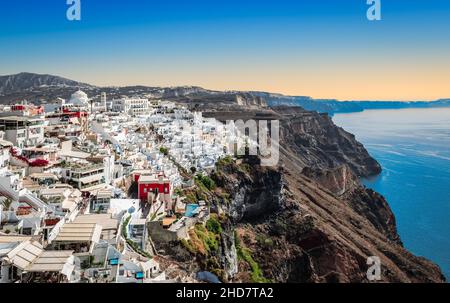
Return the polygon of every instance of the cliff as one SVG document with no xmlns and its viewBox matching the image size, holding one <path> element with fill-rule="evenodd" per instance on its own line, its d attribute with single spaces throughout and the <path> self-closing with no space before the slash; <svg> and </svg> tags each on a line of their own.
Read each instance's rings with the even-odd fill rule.
<svg viewBox="0 0 450 303">
<path fill-rule="evenodd" d="M 238 274 L 228 277 L 233 281 L 261 281 L 261 278 L 276 282 L 368 282 L 366 276 L 367 268 L 366 261 L 369 256 L 378 256 L 382 261 L 382 282 L 443 282 L 444 278 L 438 267 L 425 259 L 414 256 L 402 246 L 396 228 L 395 218 L 383 197 L 356 184 L 342 195 L 335 194 L 324 186 L 289 167 L 279 168 L 266 168 L 244 162 L 240 164 L 231 164 L 221 169 L 224 172 L 215 176 L 216 182 L 224 186 L 225 190 L 234 193 L 230 203 L 222 206 L 229 215 L 241 250 L 245 249 L 247 258 L 240 257 Z M 258 276 L 255 263 L 260 272 Z"/>
<path fill-rule="evenodd" d="M 205 239 L 205 243 L 220 239 L 217 249 L 205 250 L 201 253 L 189 246 L 201 269 L 215 272 L 224 281 L 247 282 L 368 282 L 366 275 L 368 269 L 367 258 L 373 256 L 380 257 L 383 282 L 441 282 L 446 281 L 438 266 L 427 260 L 413 255 L 404 248 L 397 232 L 395 217 L 385 199 L 377 193 L 362 186 L 359 181 L 359 177 L 380 173 L 380 166 L 356 140 L 354 136 L 335 126 L 327 115 L 308 112 L 300 108 L 280 107 L 260 115 L 254 112 L 241 112 L 241 118 L 246 115 L 253 118 L 260 116 L 280 119 L 281 128 L 281 161 L 276 167 L 261 167 L 259 157 L 247 157 L 233 162 L 229 159 L 219 162 L 212 176 L 217 188 L 201 194 L 212 206 L 212 211 L 217 212 L 222 228 L 220 235 Z M 226 119 L 230 113 L 219 113 L 220 119 Z"/>
<path fill-rule="evenodd" d="M 316 112 L 310 112 L 298 107 L 277 107 L 273 110 L 280 115 L 281 125 L 280 137 L 281 139 L 280 145 L 282 148 L 281 152 L 288 158 L 293 159 L 292 163 L 287 163 L 295 166 L 308 167 L 321 170 L 330 169 L 334 169 L 342 165 L 348 165 L 355 174 L 360 177 L 366 177 L 379 174 L 381 172 L 381 168 L 377 161 L 372 158 L 362 144 L 357 141 L 354 135 L 335 125 L 330 117 L 326 114 L 320 114 Z"/>
</svg>

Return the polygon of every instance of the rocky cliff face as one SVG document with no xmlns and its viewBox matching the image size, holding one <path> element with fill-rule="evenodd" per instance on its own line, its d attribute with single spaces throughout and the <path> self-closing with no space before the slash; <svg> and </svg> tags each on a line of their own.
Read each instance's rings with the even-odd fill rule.
<svg viewBox="0 0 450 303">
<path fill-rule="evenodd" d="M 255 107 L 259 108 L 262 107 L 267 107 L 267 104 L 265 100 L 261 97 L 252 95 L 253 94 L 245 93 L 237 93 L 235 94 L 236 98 L 236 103 L 241 106 L 251 107 Z"/>
<path fill-rule="evenodd" d="M 303 175 L 317 182 L 325 189 L 327 189 L 337 196 L 341 196 L 350 191 L 360 184 L 359 182 L 350 168 L 346 164 L 336 168 L 330 169 L 325 169 L 321 170 L 308 167 L 304 168 L 302 172 Z"/>
<path fill-rule="evenodd" d="M 368 282 L 366 274 L 368 269 L 367 257 L 375 256 L 381 259 L 382 282 L 443 282 L 444 278 L 438 266 L 425 259 L 413 255 L 403 247 L 397 232 L 395 218 L 385 199 L 380 195 L 362 186 L 358 177 L 372 175 L 380 172 L 380 166 L 355 139 L 354 136 L 335 126 L 328 116 L 307 112 L 301 109 L 277 108 L 276 112 L 282 124 L 281 159 L 279 166 L 269 168 L 259 166 L 257 158 L 248 158 L 221 166 L 213 176 L 220 189 L 231 194 L 227 203 L 220 199 L 212 200 L 229 215 L 229 223 L 235 231 L 236 245 L 232 250 L 236 249 L 238 258 L 238 271 L 235 275 L 230 271 L 227 278 L 234 281 L 317 282 Z"/>
<path fill-rule="evenodd" d="M 438 266 L 427 260 L 413 255 L 404 248 L 398 235 L 395 218 L 386 200 L 379 194 L 360 185 L 360 177 L 378 174 L 381 168 L 354 136 L 335 126 L 329 116 L 310 112 L 297 108 L 281 107 L 273 109 L 212 112 L 208 114 L 222 120 L 233 119 L 278 119 L 281 125 L 280 162 L 276 167 L 261 167 L 259 157 L 247 157 L 233 161 L 229 159 L 220 161 L 211 176 L 216 185 L 215 189 L 190 192 L 188 196 L 195 196 L 210 203 L 222 228 L 221 233 L 215 233 L 216 228 L 197 227 L 190 242 L 182 244 L 195 260 L 187 266 L 216 273 L 223 281 L 246 282 L 369 282 L 367 276 L 369 257 L 378 257 L 381 262 L 381 282 L 445 282 L 444 277 Z"/>
<path fill-rule="evenodd" d="M 396 229 L 394 217 L 385 200 L 375 193 L 359 186 L 350 189 L 342 196 L 334 194 L 319 183 L 293 170 L 286 168 L 265 168 L 252 164 L 252 171 L 248 171 L 240 165 L 231 165 L 226 168 L 224 174 L 217 178 L 218 182 L 224 184 L 226 189 L 236 193 L 231 202 L 225 209 L 232 214 L 232 221 L 240 242 L 257 265 L 265 279 L 278 282 L 367 282 L 366 273 L 368 269 L 366 262 L 369 256 L 378 256 L 382 263 L 382 282 L 442 282 L 444 278 L 438 267 L 425 259 L 414 256 L 401 246 Z M 254 281 L 254 264 L 247 259 L 240 258 L 239 263 L 239 273 L 228 276 L 235 281 Z"/>
<path fill-rule="evenodd" d="M 308 167 L 320 170 L 335 169 L 343 165 L 348 165 L 353 172 L 359 177 L 365 177 L 381 173 L 381 166 L 368 153 L 364 146 L 356 140 L 354 135 L 347 132 L 343 129 L 336 126 L 327 114 L 320 114 L 316 112 L 309 112 L 297 107 L 277 107 L 273 110 L 281 116 L 281 141 L 282 153 L 291 158 L 301 167 Z"/>
</svg>

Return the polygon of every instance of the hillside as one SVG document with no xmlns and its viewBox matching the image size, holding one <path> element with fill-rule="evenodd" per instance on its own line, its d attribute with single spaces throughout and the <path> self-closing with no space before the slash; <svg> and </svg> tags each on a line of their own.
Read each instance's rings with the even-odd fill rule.
<svg viewBox="0 0 450 303">
<path fill-rule="evenodd" d="M 44 88 L 49 88 L 53 87 L 58 88 L 65 87 L 78 88 L 87 88 L 91 87 L 91 85 L 67 79 L 62 77 L 50 75 L 45 75 L 29 73 L 21 73 L 13 75 L 0 76 L 0 94 L 4 95 L 16 93 L 21 92 L 32 91 L 33 89 Z"/>
<path fill-rule="evenodd" d="M 367 282 L 367 257 L 378 256 L 382 264 L 382 282 L 444 282 L 445 278 L 438 266 L 423 258 L 415 256 L 405 249 L 398 234 L 395 217 L 386 200 L 379 194 L 361 185 L 358 176 L 368 176 L 380 173 L 380 166 L 353 136 L 335 125 L 327 115 L 313 113 L 297 108 L 282 107 L 275 110 L 253 111 L 241 110 L 239 118 L 278 118 L 281 123 L 281 162 L 275 167 L 262 167 L 258 157 L 247 157 L 234 161 L 227 159 L 220 161 L 211 177 L 216 186 L 213 190 L 201 186 L 190 194 L 207 200 L 220 215 L 207 224 L 207 230 L 200 227 L 191 232 L 191 240 L 183 243 L 178 247 L 163 247 L 172 253 L 177 262 L 182 262 L 184 268 L 212 271 L 224 281 L 243 282 Z M 209 112 L 207 116 L 215 116 L 222 121 L 235 112 Z"/>
</svg>

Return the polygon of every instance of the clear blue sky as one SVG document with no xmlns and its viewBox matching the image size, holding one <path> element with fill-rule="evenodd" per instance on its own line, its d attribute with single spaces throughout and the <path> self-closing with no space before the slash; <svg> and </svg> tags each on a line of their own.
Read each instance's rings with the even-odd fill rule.
<svg viewBox="0 0 450 303">
<path fill-rule="evenodd" d="M 198 85 L 214 89 L 251 89 L 327 98 L 352 99 L 433 99 L 450 96 L 450 0 L 382 0 L 382 22 L 369 22 L 366 18 L 366 0 L 312 0 L 304 1 L 226 0 L 182 0 L 147 1 L 141 0 L 82 0 L 82 21 L 70 23 L 66 18 L 67 0 L 2 0 L 0 4 L 0 74 L 9 74 L 24 71 L 55 74 L 99 85 L 123 85 L 134 84 L 157 85 Z"/>
</svg>

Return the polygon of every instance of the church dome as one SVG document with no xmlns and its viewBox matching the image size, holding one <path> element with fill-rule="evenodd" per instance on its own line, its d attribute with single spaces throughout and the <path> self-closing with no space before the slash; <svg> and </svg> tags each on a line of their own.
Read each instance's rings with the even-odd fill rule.
<svg viewBox="0 0 450 303">
<path fill-rule="evenodd" d="M 84 92 L 80 90 L 77 91 L 71 95 L 70 103 L 75 104 L 73 105 L 88 106 L 89 104 L 89 100 L 88 95 Z"/>
</svg>

